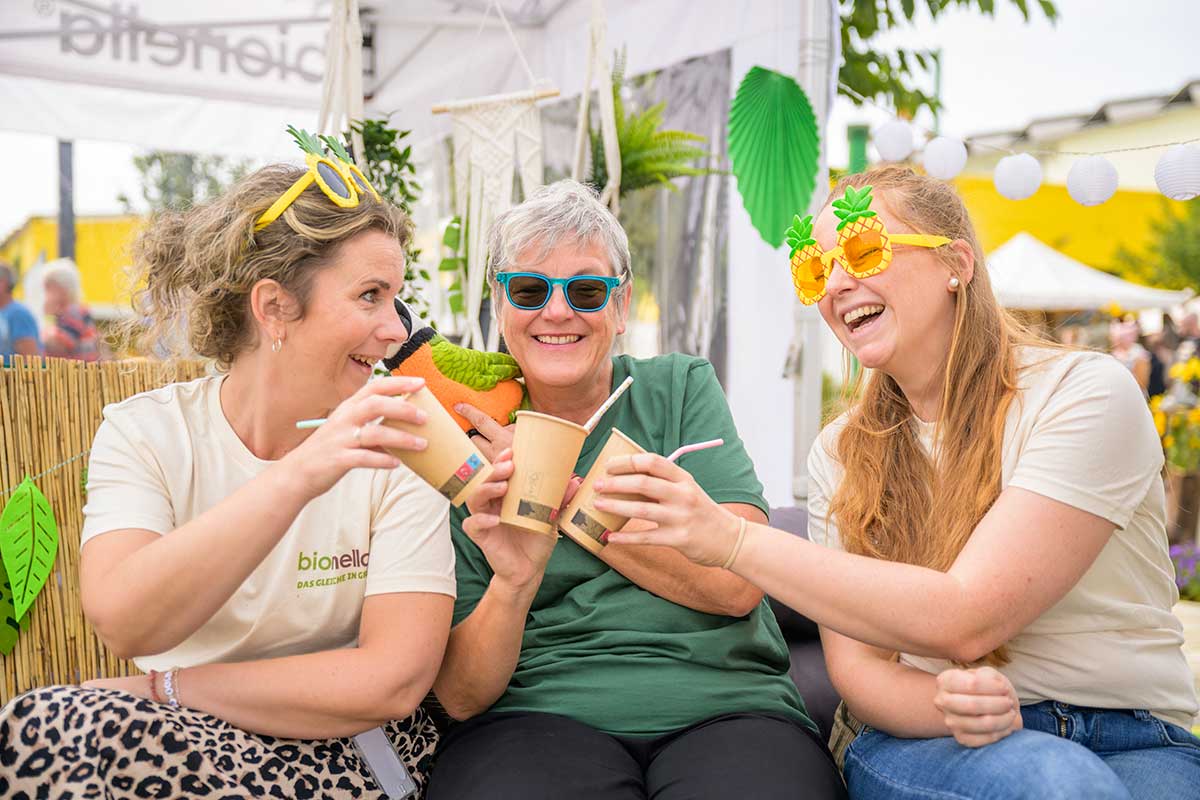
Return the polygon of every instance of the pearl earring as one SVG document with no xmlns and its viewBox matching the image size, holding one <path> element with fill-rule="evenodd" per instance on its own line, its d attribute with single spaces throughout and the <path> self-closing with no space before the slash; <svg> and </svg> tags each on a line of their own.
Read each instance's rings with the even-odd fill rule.
<svg viewBox="0 0 1200 800">
<path fill-rule="evenodd" d="M 950 277 L 948 284 L 948 288 L 950 292 L 955 292 L 959 289 L 960 285 L 960 280 L 956 277 Z"/>
</svg>

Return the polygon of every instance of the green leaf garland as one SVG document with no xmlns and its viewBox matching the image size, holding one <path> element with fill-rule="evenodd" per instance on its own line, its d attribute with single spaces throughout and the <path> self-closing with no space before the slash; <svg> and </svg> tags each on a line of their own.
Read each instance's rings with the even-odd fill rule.
<svg viewBox="0 0 1200 800">
<path fill-rule="evenodd" d="M 791 77 L 757 66 L 747 73 L 738 88 L 729 114 L 729 151 L 738 190 L 753 224 L 767 243 L 779 248 L 794 213 L 807 209 L 814 192 L 819 165 L 820 143 L 817 121 L 811 105 L 803 90 Z"/>
<path fill-rule="evenodd" d="M 17 621 L 21 620 L 50 576 L 58 547 L 58 528 L 51 508 L 45 497 L 30 478 L 26 477 L 13 493 L 0 516 L 0 554 L 11 586 Z"/>
</svg>

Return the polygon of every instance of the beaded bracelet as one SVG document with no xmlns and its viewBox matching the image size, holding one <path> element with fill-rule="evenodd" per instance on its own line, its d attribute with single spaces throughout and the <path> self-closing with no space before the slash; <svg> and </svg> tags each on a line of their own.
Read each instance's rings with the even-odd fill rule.
<svg viewBox="0 0 1200 800">
<path fill-rule="evenodd" d="M 179 708 L 181 704 L 178 698 L 178 668 L 174 668 L 164 673 L 163 690 L 169 704 L 173 708 Z"/>
<path fill-rule="evenodd" d="M 155 702 L 160 704 L 165 702 L 157 690 L 157 680 L 160 672 L 152 669 L 149 673 L 150 683 L 150 689 L 151 699 Z"/>
</svg>

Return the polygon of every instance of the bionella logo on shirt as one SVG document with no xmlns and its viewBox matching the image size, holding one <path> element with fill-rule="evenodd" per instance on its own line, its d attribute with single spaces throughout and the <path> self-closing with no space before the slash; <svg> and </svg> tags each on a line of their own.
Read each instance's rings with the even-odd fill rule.
<svg viewBox="0 0 1200 800">
<path fill-rule="evenodd" d="M 307 589 L 337 585 L 348 580 L 362 580 L 366 578 L 369 558 L 369 552 L 363 552 L 357 549 L 338 555 L 324 555 L 316 551 L 309 553 L 301 552 L 298 557 L 298 574 L 297 589 Z M 320 577 L 307 578 L 304 573 L 327 573 Z"/>
</svg>

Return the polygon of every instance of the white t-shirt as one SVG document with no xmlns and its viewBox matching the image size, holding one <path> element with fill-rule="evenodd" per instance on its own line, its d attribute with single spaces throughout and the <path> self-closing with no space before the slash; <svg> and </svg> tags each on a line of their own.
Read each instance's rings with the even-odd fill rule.
<svg viewBox="0 0 1200 800">
<path fill-rule="evenodd" d="M 1182 627 L 1170 610 L 1178 598 L 1166 535 L 1162 451 L 1149 409 L 1132 375 L 1116 360 L 1100 353 L 1033 350 L 1021 352 L 1020 391 L 1010 410 L 1004 435 L 1001 487 L 1016 486 L 1108 519 L 1117 529 L 1090 568 L 1067 594 L 1007 644 L 1011 662 L 1000 670 L 1012 681 L 1023 705 L 1050 700 L 1086 707 L 1148 710 L 1163 719 L 1189 729 L 1198 709 L 1193 679 L 1182 649 Z M 829 502 L 844 472 L 834 456 L 837 435 L 847 422 L 845 414 L 825 428 L 809 454 L 809 535 L 812 542 L 841 547 L 835 524 L 828 519 Z M 901 654 L 901 662 L 934 674 L 954 666 L 949 661 Z M 934 425 L 913 418 L 926 449 L 931 449 Z"/>
<path fill-rule="evenodd" d="M 134 660 L 144 670 L 269 658 L 353 646 L 356 642 L 364 596 L 397 592 L 426 592 L 455 596 L 455 573 L 447 501 L 403 465 L 395 470 L 352 469 L 327 492 L 308 503 L 275 547 L 212 618 L 178 646 L 166 652 Z M 235 434 L 220 406 L 222 376 L 171 385 L 107 406 L 91 451 L 82 541 L 119 529 L 144 529 L 166 535 L 214 506 L 273 464 L 255 457 Z"/>
</svg>

